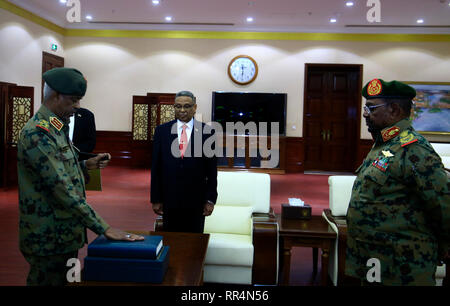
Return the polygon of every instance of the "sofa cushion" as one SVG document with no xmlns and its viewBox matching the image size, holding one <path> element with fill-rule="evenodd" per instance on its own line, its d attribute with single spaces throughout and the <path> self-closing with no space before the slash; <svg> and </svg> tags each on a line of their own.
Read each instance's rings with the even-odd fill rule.
<svg viewBox="0 0 450 306">
<path fill-rule="evenodd" d="M 205 260 L 205 265 L 209 264 L 227 266 L 225 265 L 238 266 L 252 266 L 253 262 L 253 254 L 254 250 L 251 237 L 250 235 L 223 234 L 219 233 L 211 233 L 210 236 L 209 243 Z"/>
<path fill-rule="evenodd" d="M 268 213 L 270 209 L 270 178 L 269 174 L 257 173 L 230 172 L 218 171 L 218 196 L 216 204 L 231 206 L 248 206 L 253 207 L 253 212 L 264 213 Z"/>
<path fill-rule="evenodd" d="M 211 265 L 204 265 L 203 281 L 206 283 L 220 283 L 237 284 L 252 285 L 252 267 L 248 266 L 233 266 Z"/>
<path fill-rule="evenodd" d="M 441 159 L 443 164 L 445 168 L 450 169 L 450 156 L 441 156 Z"/>
<path fill-rule="evenodd" d="M 230 234 L 247 235 L 251 235 L 252 227 L 252 221 L 251 217 L 252 213 L 252 207 L 242 206 L 227 206 L 216 204 L 214 208 L 213 213 L 209 216 L 205 218 L 204 233 L 223 233 Z"/>
<path fill-rule="evenodd" d="M 430 143 L 433 148 L 439 156 L 443 157 L 444 156 L 450 157 L 450 143 Z"/>
<path fill-rule="evenodd" d="M 346 216 L 351 195 L 352 191 L 353 184 L 357 176 L 343 176 L 330 176 L 328 180 L 329 186 L 329 205 L 331 212 L 333 216 Z"/>
</svg>

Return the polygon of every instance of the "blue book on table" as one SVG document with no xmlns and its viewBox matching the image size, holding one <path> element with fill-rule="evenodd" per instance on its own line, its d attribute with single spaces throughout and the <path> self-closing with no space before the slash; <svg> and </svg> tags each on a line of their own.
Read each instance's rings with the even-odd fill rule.
<svg viewBox="0 0 450 306">
<path fill-rule="evenodd" d="M 127 241 L 116 241 L 107 239 L 104 235 L 99 235 L 93 242 L 88 245 L 87 255 L 91 257 L 102 257 L 125 258 L 155 259 L 156 259 L 163 246 L 163 236 L 143 235 L 144 240 L 131 242 Z"/>
</svg>

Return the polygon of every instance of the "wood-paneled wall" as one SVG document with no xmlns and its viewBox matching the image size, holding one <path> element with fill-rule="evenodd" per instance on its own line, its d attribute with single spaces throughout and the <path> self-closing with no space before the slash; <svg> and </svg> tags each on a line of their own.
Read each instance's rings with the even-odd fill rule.
<svg viewBox="0 0 450 306">
<path fill-rule="evenodd" d="M 110 165 L 130 167 L 132 166 L 132 150 L 131 148 L 132 132 L 102 131 L 96 131 L 96 146 L 94 152 L 97 153 L 109 153 L 112 155 L 112 159 Z"/>
<path fill-rule="evenodd" d="M 299 173 L 304 172 L 304 143 L 303 138 L 299 137 L 286 137 L 286 163 L 285 161 L 286 169 L 286 173 Z"/>
<path fill-rule="evenodd" d="M 132 144 L 132 132 L 97 131 L 97 142 L 95 152 L 97 153 L 108 152 L 113 156 L 110 165 L 114 165 L 128 167 L 134 167 L 145 164 L 148 165 L 148 161 L 144 160 L 148 158 L 149 154 L 142 154 L 142 150 L 134 151 Z M 286 137 L 285 148 L 285 173 L 300 173 L 304 172 L 304 141 L 302 137 Z M 372 140 L 361 139 L 358 143 L 357 150 L 357 161 L 356 159 L 353 171 L 360 165 L 371 148 L 373 143 Z M 149 148 L 149 153 L 150 153 L 151 148 Z"/>
</svg>

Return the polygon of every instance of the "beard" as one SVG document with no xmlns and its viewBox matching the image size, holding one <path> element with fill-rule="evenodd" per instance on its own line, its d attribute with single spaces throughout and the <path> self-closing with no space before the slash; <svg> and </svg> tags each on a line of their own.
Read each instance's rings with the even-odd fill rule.
<svg viewBox="0 0 450 306">
<path fill-rule="evenodd" d="M 368 128 L 368 131 L 373 135 L 379 133 L 381 130 L 381 128 L 376 126 L 368 117 L 366 120 L 366 124 Z"/>
</svg>

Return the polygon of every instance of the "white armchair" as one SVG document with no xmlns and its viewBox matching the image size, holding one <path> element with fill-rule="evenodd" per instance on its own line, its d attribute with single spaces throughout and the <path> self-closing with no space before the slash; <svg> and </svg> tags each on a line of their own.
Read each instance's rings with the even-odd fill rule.
<svg viewBox="0 0 450 306">
<path fill-rule="evenodd" d="M 269 174 L 238 172 L 226 172 L 218 171 L 218 197 L 212 215 L 205 218 L 204 233 L 209 233 L 210 237 L 205 260 L 203 281 L 211 283 L 249 284 L 276 285 L 278 281 L 278 251 L 279 247 L 278 236 L 278 226 L 275 214 L 270 207 L 270 193 L 271 189 L 270 178 Z M 162 230 L 162 217 L 158 216 L 155 222 L 155 231 Z"/>
<path fill-rule="evenodd" d="M 258 284 L 273 285 L 277 284 L 278 270 L 278 225 L 275 217 L 270 207 L 270 178 L 269 174 L 236 172 L 224 172 L 218 171 L 218 198 L 212 215 L 206 218 L 204 232 L 210 234 L 210 238 L 205 261 L 204 272 L 204 282 L 242 284 Z"/>
<path fill-rule="evenodd" d="M 334 246 L 331 247 L 329 259 L 329 275 L 334 285 L 342 285 L 344 280 L 345 264 L 346 240 L 347 229 L 346 220 L 346 216 L 353 186 L 356 176 L 330 176 L 328 180 L 329 188 L 329 209 L 325 209 L 322 215 L 332 228 L 337 234 L 337 237 Z"/>
<path fill-rule="evenodd" d="M 448 169 L 450 169 L 450 143 L 430 143 L 436 152 L 441 158 L 445 168 Z"/>
<path fill-rule="evenodd" d="M 329 209 L 325 209 L 322 215 L 337 234 L 335 245 L 330 249 L 329 264 L 329 274 L 335 286 L 339 285 L 343 285 L 345 272 L 345 261 L 346 243 L 347 231 L 346 216 L 351 195 L 353 184 L 357 176 L 330 176 L 328 180 L 329 186 Z M 446 273 L 446 264 L 437 266 L 435 277 L 437 286 L 442 286 Z"/>
</svg>

